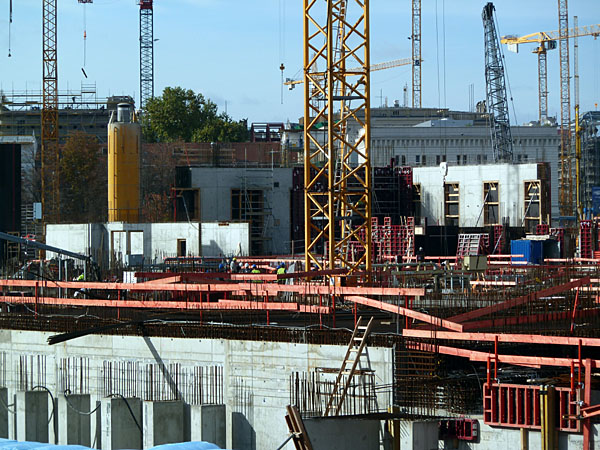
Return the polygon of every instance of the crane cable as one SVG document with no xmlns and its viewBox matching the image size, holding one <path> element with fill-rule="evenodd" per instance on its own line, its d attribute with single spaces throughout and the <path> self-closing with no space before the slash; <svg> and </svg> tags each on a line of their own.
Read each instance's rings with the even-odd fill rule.
<svg viewBox="0 0 600 450">
<path fill-rule="evenodd" d="M 86 5 L 84 2 L 83 7 L 83 68 L 85 68 L 86 64 L 86 53 L 87 35 L 86 28 L 87 30 L 86 19 Z"/>
<path fill-rule="evenodd" d="M 12 0 L 10 0 L 9 3 L 9 20 L 8 41 L 8 57 L 11 57 L 11 26 L 13 19 L 12 20 L 13 12 L 13 5 Z"/>
</svg>

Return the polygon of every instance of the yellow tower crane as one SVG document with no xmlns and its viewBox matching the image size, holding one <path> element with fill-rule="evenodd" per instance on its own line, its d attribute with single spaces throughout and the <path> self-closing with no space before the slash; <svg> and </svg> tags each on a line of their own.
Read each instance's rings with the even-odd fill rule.
<svg viewBox="0 0 600 450">
<path fill-rule="evenodd" d="M 523 36 L 506 36 L 502 38 L 501 42 L 508 45 L 509 50 L 517 52 L 520 44 L 535 43 L 539 45 L 532 51 L 538 55 L 539 120 L 541 124 L 548 118 L 547 61 L 546 56 L 547 51 L 559 47 L 560 53 L 561 115 L 560 128 L 561 143 L 560 152 L 559 201 L 560 214 L 565 217 L 574 215 L 576 212 L 573 207 L 573 182 L 570 120 L 571 116 L 570 105 L 570 95 L 569 52 L 568 39 L 589 36 L 596 38 L 600 35 L 600 24 L 578 27 L 568 28 L 567 0 L 559 0 L 559 30 L 555 31 L 535 33 Z"/>
<path fill-rule="evenodd" d="M 305 200 L 305 258 L 306 270 L 344 268 L 353 271 L 371 269 L 371 200 L 370 121 L 369 0 L 330 0 L 323 2 L 303 0 L 304 18 L 304 178 Z M 362 130 L 356 140 L 348 138 L 346 131 L 349 122 L 356 122 Z"/>
<path fill-rule="evenodd" d="M 502 37 L 501 44 L 507 44 L 510 51 L 518 52 L 519 45 L 524 44 L 534 43 L 539 45 L 531 52 L 538 55 L 538 65 L 539 107 L 539 118 L 540 122 L 546 120 L 548 112 L 547 105 L 548 94 L 547 87 L 547 73 L 546 56 L 547 50 L 552 50 L 557 48 L 557 41 L 576 37 L 593 36 L 596 38 L 600 35 L 600 24 L 570 28 L 566 36 L 560 36 L 558 31 L 542 32 L 534 33 L 522 36 L 512 36 L 510 35 Z"/>
</svg>

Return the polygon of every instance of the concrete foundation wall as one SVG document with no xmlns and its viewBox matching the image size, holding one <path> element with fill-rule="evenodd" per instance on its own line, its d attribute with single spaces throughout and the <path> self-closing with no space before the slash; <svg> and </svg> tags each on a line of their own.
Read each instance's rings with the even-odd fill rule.
<svg viewBox="0 0 600 450">
<path fill-rule="evenodd" d="M 21 376 L 39 380 L 58 397 L 66 388 L 65 383 L 84 386 L 85 392 L 90 394 L 92 403 L 114 393 L 146 400 L 149 391 L 154 390 L 156 400 L 167 400 L 179 397 L 188 403 L 196 403 L 198 384 L 201 380 L 205 402 L 222 391 L 222 401 L 227 407 L 226 422 L 228 432 L 226 448 L 246 450 L 277 448 L 289 434 L 285 419 L 285 406 L 290 403 L 290 375 L 294 372 L 311 371 L 318 367 L 332 368 L 339 367 L 346 351 L 346 346 L 319 345 L 210 339 L 189 339 L 96 335 L 86 336 L 53 346 L 47 346 L 48 333 L 25 331 L 0 330 L 0 352 L 6 355 L 6 384 L 10 398 L 17 390 Z M 379 385 L 390 385 L 392 381 L 392 348 L 369 348 L 369 357 Z M 104 430 L 109 416 L 103 403 L 101 415 L 103 419 L 101 443 L 106 450 L 108 436 Z M 221 419 L 208 419 L 207 427 L 214 426 L 214 435 L 222 438 Z M 217 378 L 211 368 L 219 368 L 223 373 L 223 385 L 215 384 Z M 25 373 L 20 362 L 22 357 L 41 363 L 29 364 Z M 383 395 L 378 401 L 379 407 L 385 409 L 390 399 Z M 67 373 L 60 369 L 69 362 L 72 370 Z M 199 377 L 200 369 L 204 370 L 204 377 Z M 222 417 L 223 412 L 214 412 Z"/>
<path fill-rule="evenodd" d="M 444 225 L 444 207 L 445 203 L 444 190 L 444 183 L 459 183 L 459 227 L 479 227 L 484 226 L 484 212 L 482 211 L 484 199 L 484 182 L 498 181 L 499 199 L 499 224 L 505 218 L 510 218 L 510 226 L 522 226 L 524 211 L 524 182 L 538 179 L 538 164 L 496 164 L 498 165 L 460 166 L 443 165 L 435 167 L 414 167 L 413 172 L 413 183 L 421 185 L 422 216 L 427 218 L 429 224 Z"/>
</svg>

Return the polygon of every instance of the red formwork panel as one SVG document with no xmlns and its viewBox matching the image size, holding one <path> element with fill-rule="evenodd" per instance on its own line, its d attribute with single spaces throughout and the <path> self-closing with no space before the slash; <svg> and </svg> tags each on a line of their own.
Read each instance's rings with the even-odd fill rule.
<svg viewBox="0 0 600 450">
<path fill-rule="evenodd" d="M 592 221 L 587 220 L 583 220 L 580 224 L 580 258 L 592 258 L 594 249 L 592 240 L 593 232 L 593 225 Z"/>
<path fill-rule="evenodd" d="M 439 421 L 439 437 L 441 440 L 446 439 L 455 439 L 467 441 L 477 441 L 479 433 L 479 424 L 476 419 L 458 418 L 453 419 L 443 419 Z"/>
<path fill-rule="evenodd" d="M 484 421 L 487 425 L 494 426 L 516 428 L 541 429 L 540 390 L 540 386 L 492 383 L 490 387 L 486 382 L 483 388 L 483 401 Z M 579 414 L 579 401 L 581 394 L 579 389 L 572 390 L 567 387 L 556 387 L 556 420 L 558 431 L 578 433 L 582 431 L 580 421 L 573 418 Z"/>
<path fill-rule="evenodd" d="M 538 224 L 536 227 L 536 235 L 546 235 L 550 234 L 550 229 L 548 224 Z"/>
</svg>

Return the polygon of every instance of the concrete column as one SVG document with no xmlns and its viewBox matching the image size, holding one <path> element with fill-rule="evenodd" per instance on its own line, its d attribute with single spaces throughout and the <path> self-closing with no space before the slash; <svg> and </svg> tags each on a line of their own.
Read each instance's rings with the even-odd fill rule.
<svg viewBox="0 0 600 450">
<path fill-rule="evenodd" d="M 146 449 L 163 444 L 184 442 L 184 403 L 181 401 L 143 401 L 143 448 Z"/>
<path fill-rule="evenodd" d="M 0 388 L 0 438 L 9 439 L 9 416 L 13 415 L 8 410 L 13 411 L 15 410 L 9 407 L 8 394 L 8 388 Z"/>
<path fill-rule="evenodd" d="M 379 420 L 365 420 L 342 418 L 343 417 L 323 418 L 308 418 L 303 420 L 308 435 L 314 450 L 342 450 L 354 448 L 365 450 L 379 450 L 380 424 Z M 420 449 L 427 450 L 437 448 L 437 444 L 436 447 L 414 447 L 415 450 Z"/>
<path fill-rule="evenodd" d="M 400 448 L 404 450 L 437 449 L 439 433 L 437 421 L 425 421 L 421 422 L 413 421 L 401 421 L 401 443 Z"/>
<path fill-rule="evenodd" d="M 95 414 L 81 414 L 91 412 L 91 406 L 90 395 L 69 395 L 68 398 L 63 395 L 57 398 L 58 408 L 58 443 L 61 445 L 79 445 L 91 447 L 91 428 L 90 426 L 91 420 L 95 420 Z"/>
<path fill-rule="evenodd" d="M 141 450 L 142 448 L 142 412 L 142 401 L 137 398 L 108 398 L 102 399 L 101 410 L 101 445 L 103 450 L 136 449 Z"/>
<path fill-rule="evenodd" d="M 55 417 L 53 413 L 53 404 L 52 399 L 46 391 L 40 390 L 38 391 L 26 391 L 17 392 L 16 397 L 16 436 L 18 441 L 34 441 L 44 443 L 55 444 L 55 432 L 54 427 L 55 421 Z"/>
<path fill-rule="evenodd" d="M 226 409 L 225 405 L 192 405 L 190 408 L 190 437 L 191 441 L 204 441 L 213 443 L 224 449 L 227 445 L 226 438 Z"/>
</svg>

